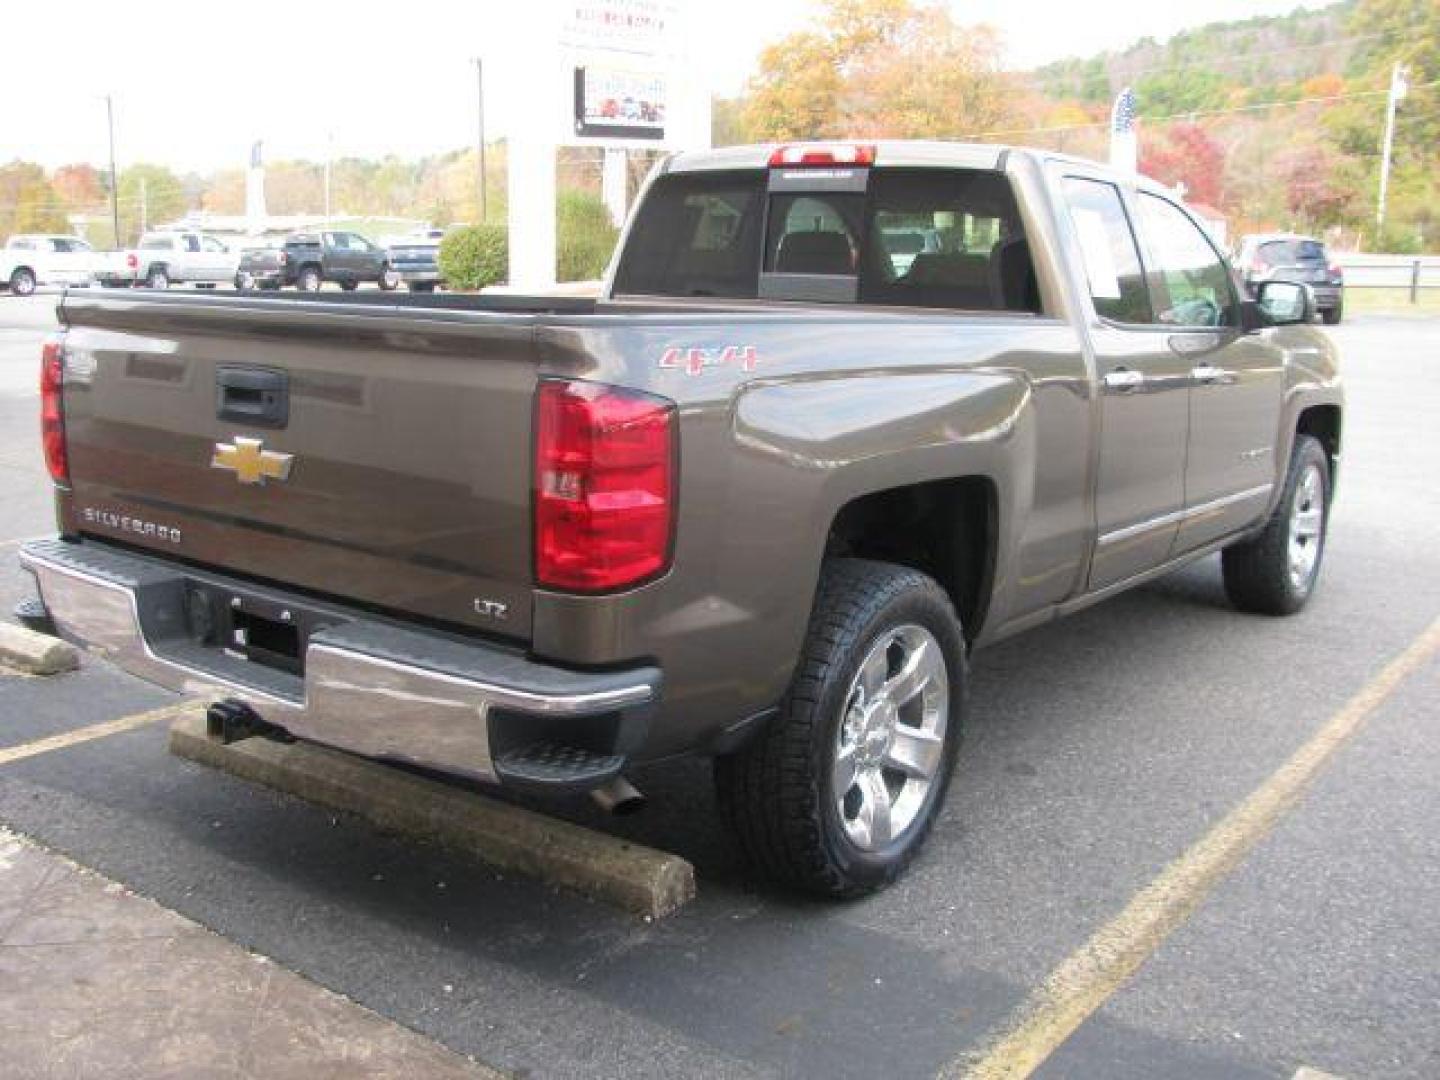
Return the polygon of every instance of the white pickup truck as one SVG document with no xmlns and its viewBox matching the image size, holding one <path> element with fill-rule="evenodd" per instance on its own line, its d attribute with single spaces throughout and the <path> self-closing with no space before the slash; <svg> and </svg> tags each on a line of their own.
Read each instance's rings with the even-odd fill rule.
<svg viewBox="0 0 1440 1080">
<path fill-rule="evenodd" d="M 240 256 L 214 237 L 195 231 L 164 231 L 145 233 L 135 249 L 107 254 L 96 266 L 96 276 L 101 285 L 124 287 L 138 284 L 155 289 L 166 289 L 173 283 L 190 283 L 204 287 L 234 282 Z"/>
<path fill-rule="evenodd" d="M 92 283 L 95 256 L 88 242 L 75 236 L 43 234 L 20 234 L 10 237 L 0 255 L 0 288 L 7 288 L 16 295 L 30 296 L 38 285 L 86 286 Z"/>
</svg>

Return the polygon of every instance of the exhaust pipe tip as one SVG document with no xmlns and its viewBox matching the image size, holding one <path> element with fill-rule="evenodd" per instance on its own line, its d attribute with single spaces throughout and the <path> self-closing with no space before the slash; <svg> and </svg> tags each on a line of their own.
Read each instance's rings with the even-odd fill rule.
<svg viewBox="0 0 1440 1080">
<path fill-rule="evenodd" d="M 603 785 L 590 791 L 591 797 L 602 810 L 615 816 L 626 816 L 634 814 L 643 809 L 647 801 L 644 795 L 622 776 L 617 776 Z"/>
</svg>

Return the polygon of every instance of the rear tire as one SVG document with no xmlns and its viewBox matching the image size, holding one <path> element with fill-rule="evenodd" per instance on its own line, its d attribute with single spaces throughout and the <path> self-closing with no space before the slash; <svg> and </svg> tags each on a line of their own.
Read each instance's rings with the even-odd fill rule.
<svg viewBox="0 0 1440 1080">
<path fill-rule="evenodd" d="M 147 288 L 158 290 L 167 290 L 170 286 L 170 278 L 167 271 L 164 267 L 152 267 L 147 272 L 144 282 Z"/>
<path fill-rule="evenodd" d="M 299 271 L 296 281 L 296 286 L 299 291 L 306 292 L 319 292 L 322 284 L 322 277 L 318 268 L 313 266 L 306 266 Z"/>
<path fill-rule="evenodd" d="M 378 281 L 379 288 L 384 291 L 392 291 L 396 289 L 400 283 L 398 275 L 388 266 L 382 268 Z"/>
<path fill-rule="evenodd" d="M 1225 590 L 1232 603 L 1241 610 L 1260 614 L 1287 615 L 1300 611 L 1313 593 L 1320 569 L 1328 528 L 1330 480 L 1329 460 L 1321 443 L 1312 436 L 1297 435 L 1281 497 L 1260 535 L 1226 548 L 1222 554 L 1222 571 Z"/>
<path fill-rule="evenodd" d="M 436 284 L 432 282 L 413 282 L 408 284 L 408 290 L 412 293 L 433 293 L 436 288 Z"/>
<path fill-rule="evenodd" d="M 349 292 L 355 291 L 358 287 L 358 282 L 354 281 L 345 281 L 340 283 L 342 290 Z"/>
<path fill-rule="evenodd" d="M 9 282 L 10 290 L 14 295 L 23 296 L 31 296 L 35 291 L 37 282 L 33 271 L 24 267 L 14 269 Z"/>
<path fill-rule="evenodd" d="M 1337 325 L 1341 322 L 1343 314 L 1343 303 L 1338 303 L 1332 308 L 1324 309 L 1321 313 L 1323 323 L 1327 325 Z"/>
<path fill-rule="evenodd" d="M 921 848 L 942 804 L 960 741 L 967 683 L 961 627 L 946 593 L 929 576 L 902 566 L 855 559 L 827 560 L 799 665 L 776 718 L 744 749 L 715 761 L 718 804 L 748 861 L 767 878 L 805 891 L 831 897 L 859 896 L 890 884 L 905 870 Z"/>
</svg>

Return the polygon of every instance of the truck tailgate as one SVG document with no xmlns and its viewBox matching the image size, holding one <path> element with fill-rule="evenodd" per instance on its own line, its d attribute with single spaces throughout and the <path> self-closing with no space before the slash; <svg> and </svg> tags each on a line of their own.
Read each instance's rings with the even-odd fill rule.
<svg viewBox="0 0 1440 1080">
<path fill-rule="evenodd" d="M 64 299 L 61 320 L 67 325 L 65 399 L 72 491 L 60 499 L 66 530 L 110 539 L 271 582 L 519 638 L 529 636 L 531 598 L 530 445 L 538 360 L 528 315 L 402 310 L 390 307 L 182 296 L 137 300 L 100 296 Z"/>
</svg>

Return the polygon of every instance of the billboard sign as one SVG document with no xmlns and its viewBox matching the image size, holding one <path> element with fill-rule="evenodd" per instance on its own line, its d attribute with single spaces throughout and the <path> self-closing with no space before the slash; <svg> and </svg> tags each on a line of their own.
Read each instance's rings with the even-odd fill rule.
<svg viewBox="0 0 1440 1080">
<path fill-rule="evenodd" d="M 560 39 L 562 46 L 585 51 L 609 51 L 654 57 L 673 51 L 672 37 L 677 14 L 675 0 L 566 0 Z"/>
<path fill-rule="evenodd" d="M 666 80 L 662 74 L 591 64 L 574 70 L 574 129 L 577 136 L 587 138 L 662 140 L 665 134 L 666 110 Z"/>
</svg>

